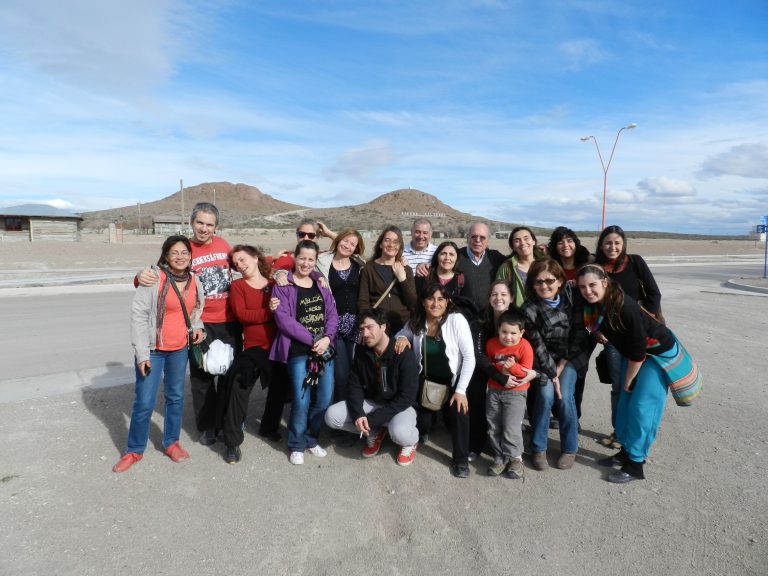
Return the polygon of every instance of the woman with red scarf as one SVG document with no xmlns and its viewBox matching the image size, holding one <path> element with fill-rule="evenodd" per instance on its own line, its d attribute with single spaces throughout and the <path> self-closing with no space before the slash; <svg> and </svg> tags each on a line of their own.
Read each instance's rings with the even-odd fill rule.
<svg viewBox="0 0 768 576">
<path fill-rule="evenodd" d="M 605 228 L 598 237 L 596 253 L 596 263 L 600 265 L 610 279 L 617 283 L 626 294 L 648 311 L 661 320 L 661 294 L 657 284 L 647 264 L 641 256 L 634 254 L 627 254 L 627 244 L 625 232 L 620 226 L 613 225 Z M 611 420 L 614 431 L 600 441 L 603 445 L 616 448 L 622 447 L 616 438 L 615 428 L 616 424 L 616 412 L 621 390 L 620 374 L 621 357 L 617 349 L 599 333 L 595 334 L 597 343 L 604 344 L 611 376 Z"/>
</svg>

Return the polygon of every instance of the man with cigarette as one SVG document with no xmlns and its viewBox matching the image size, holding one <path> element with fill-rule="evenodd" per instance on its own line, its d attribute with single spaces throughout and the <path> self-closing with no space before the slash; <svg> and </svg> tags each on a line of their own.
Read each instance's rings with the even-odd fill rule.
<svg viewBox="0 0 768 576">
<path fill-rule="evenodd" d="M 367 440 L 362 452 L 363 457 L 369 458 L 378 454 L 388 430 L 394 443 L 400 446 L 397 463 L 403 466 L 409 465 L 414 459 L 419 436 L 416 424 L 416 402 L 418 387 L 418 368 L 413 351 L 409 348 L 397 355 L 394 350 L 394 340 L 386 334 L 386 313 L 380 309 L 365 309 L 358 314 L 358 324 L 363 344 L 356 347 L 347 389 L 347 399 L 330 406 L 326 412 L 325 421 L 329 427 L 359 434 Z"/>
</svg>

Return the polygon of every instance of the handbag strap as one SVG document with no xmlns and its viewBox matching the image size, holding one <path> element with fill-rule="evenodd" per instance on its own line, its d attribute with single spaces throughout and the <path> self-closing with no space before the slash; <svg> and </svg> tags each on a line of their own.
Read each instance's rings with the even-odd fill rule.
<svg viewBox="0 0 768 576">
<path fill-rule="evenodd" d="M 372 308 L 378 308 L 378 307 L 384 299 L 390 292 L 394 286 L 397 279 L 393 279 L 392 281 L 373 306 Z"/>
<path fill-rule="evenodd" d="M 190 318 L 188 312 L 187 312 L 185 303 L 182 297 L 174 279 L 172 279 L 166 270 L 162 269 L 166 276 L 166 280 L 170 283 L 174 290 L 179 300 L 186 324 L 188 332 L 192 333 L 192 328 Z"/>
</svg>

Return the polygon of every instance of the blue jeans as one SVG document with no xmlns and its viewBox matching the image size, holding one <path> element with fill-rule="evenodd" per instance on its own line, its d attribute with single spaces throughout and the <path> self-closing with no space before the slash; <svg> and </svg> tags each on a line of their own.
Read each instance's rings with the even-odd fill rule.
<svg viewBox="0 0 768 576">
<path fill-rule="evenodd" d="M 549 379 L 544 386 L 538 386 L 535 397 L 532 430 L 531 449 L 535 452 L 546 452 L 550 417 L 553 404 L 557 405 L 561 446 L 561 453 L 576 453 L 578 449 L 578 422 L 574 395 L 577 373 L 573 366 L 569 361 L 560 375 L 560 382 L 562 399 L 556 400 L 553 382 Z"/>
<path fill-rule="evenodd" d="M 334 361 L 329 362 L 326 366 L 324 373 L 319 379 L 317 386 L 304 388 L 303 381 L 307 374 L 306 367 L 307 355 L 289 357 L 286 364 L 293 393 L 293 398 L 289 419 L 287 444 L 290 451 L 298 451 L 302 452 L 317 445 L 319 433 L 324 420 L 325 411 L 330 404 L 333 395 L 334 385 Z"/>
<path fill-rule="evenodd" d="M 611 382 L 611 390 L 610 394 L 611 406 L 611 423 L 614 431 L 616 427 L 616 417 L 618 404 L 623 384 L 623 377 L 622 364 L 623 358 L 617 348 L 610 343 L 605 343 L 604 348 L 607 358 Z"/>
<path fill-rule="evenodd" d="M 135 399 L 133 404 L 127 444 L 127 452 L 143 454 L 148 443 L 150 420 L 156 404 L 158 389 L 162 378 L 164 382 L 164 390 L 165 408 L 163 446 L 166 449 L 179 440 L 183 412 L 185 379 L 188 356 L 187 347 L 171 352 L 154 350 L 150 351 L 151 373 L 144 378 L 136 367 Z"/>
</svg>

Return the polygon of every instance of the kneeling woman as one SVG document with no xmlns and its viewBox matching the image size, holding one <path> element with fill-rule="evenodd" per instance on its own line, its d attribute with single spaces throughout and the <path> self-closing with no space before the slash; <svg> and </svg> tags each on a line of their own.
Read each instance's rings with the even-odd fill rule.
<svg viewBox="0 0 768 576">
<path fill-rule="evenodd" d="M 310 275 L 314 270 L 319 249 L 315 241 L 303 240 L 296 245 L 293 271 L 288 273 L 288 285 L 273 287 L 273 296 L 281 302 L 274 312 L 278 333 L 270 353 L 270 359 L 286 364 L 293 396 L 288 428 L 288 444 L 291 464 L 303 464 L 306 448 L 317 457 L 326 457 L 326 451 L 318 445 L 318 436 L 334 390 L 334 368 L 332 359 L 327 359 L 336 335 L 338 319 L 334 298 L 329 289 L 320 285 Z"/>
<path fill-rule="evenodd" d="M 622 465 L 621 469 L 607 476 L 610 482 L 621 483 L 644 478 L 643 465 L 656 435 L 665 407 L 668 385 L 664 371 L 654 357 L 670 359 L 682 354 L 684 362 L 691 359 L 680 346 L 672 332 L 649 315 L 608 276 L 603 268 L 589 263 L 577 272 L 577 285 L 585 302 L 584 324 L 590 332 L 599 332 L 603 338 L 617 349 L 621 356 L 621 390 L 616 415 L 616 435 L 623 448 L 615 455 L 599 462 L 605 466 Z"/>
<path fill-rule="evenodd" d="M 131 314 L 131 338 L 135 353 L 136 371 L 136 396 L 133 404 L 126 453 L 113 468 L 113 472 L 123 472 L 142 459 L 148 440 L 150 421 L 155 405 L 161 378 L 164 382 L 165 408 L 163 446 L 166 453 L 175 463 L 188 458 L 190 454 L 179 445 L 184 399 L 184 388 L 188 356 L 188 324 L 192 327 L 193 343 L 200 343 L 204 338 L 203 324 L 200 319 L 204 304 L 204 293 L 198 278 L 191 273 L 191 244 L 185 236 L 171 236 L 164 242 L 158 264 L 151 268 L 161 281 L 151 286 L 139 286 L 134 295 Z"/>
<path fill-rule="evenodd" d="M 422 386 L 424 379 L 450 386 L 450 399 L 443 407 L 442 412 L 452 432 L 453 460 L 451 472 L 455 477 L 466 478 L 469 474 L 468 460 L 469 448 L 469 407 L 466 394 L 467 388 L 475 367 L 475 358 L 471 330 L 466 319 L 453 305 L 444 286 L 439 283 L 430 283 L 420 295 L 420 304 L 409 321 L 398 333 L 395 349 L 398 353 L 408 346 L 412 346 L 420 367 Z M 423 442 L 434 422 L 437 412 L 418 407 L 417 425 Z"/>
</svg>

